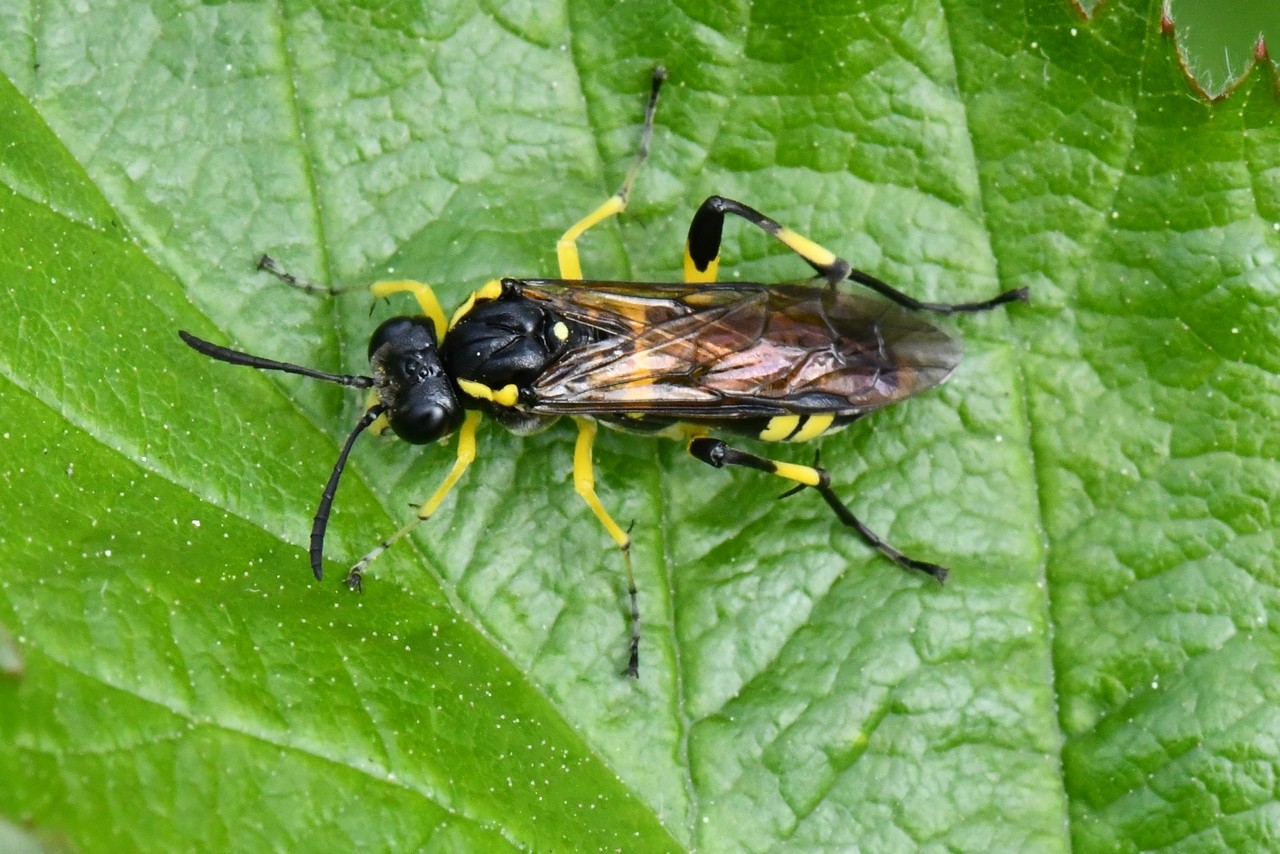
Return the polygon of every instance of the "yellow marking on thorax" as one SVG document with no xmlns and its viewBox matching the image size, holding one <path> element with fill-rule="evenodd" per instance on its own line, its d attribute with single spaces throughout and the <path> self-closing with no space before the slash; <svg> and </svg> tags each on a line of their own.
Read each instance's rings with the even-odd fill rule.
<svg viewBox="0 0 1280 854">
<path fill-rule="evenodd" d="M 552 326 L 552 331 L 555 337 L 560 341 L 565 341 L 569 339 L 570 331 L 566 323 L 562 321 L 558 321 Z"/>
<path fill-rule="evenodd" d="M 492 402 L 500 406 L 514 407 L 518 401 L 518 389 L 516 385 L 510 384 L 496 390 L 478 382 L 464 379 L 457 380 L 460 389 L 469 396 L 478 399 Z"/>
<path fill-rule="evenodd" d="M 494 300 L 502 295 L 502 284 L 500 280 L 494 278 L 471 294 L 463 304 L 457 309 L 449 323 L 448 328 L 452 329 L 461 319 L 473 309 L 477 301 L 486 300 Z"/>
</svg>

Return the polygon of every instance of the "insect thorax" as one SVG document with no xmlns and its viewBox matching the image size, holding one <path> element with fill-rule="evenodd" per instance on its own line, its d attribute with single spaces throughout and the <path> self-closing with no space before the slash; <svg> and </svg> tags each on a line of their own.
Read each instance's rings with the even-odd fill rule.
<svg viewBox="0 0 1280 854">
<path fill-rule="evenodd" d="M 495 390 L 515 385 L 523 402 L 529 402 L 531 386 L 550 364 L 572 349 L 598 340 L 599 334 L 589 327 L 565 318 L 547 306 L 524 297 L 513 288 L 504 287 L 497 299 L 478 300 L 448 331 L 441 351 L 442 359 L 455 379 L 473 382 Z M 558 417 L 528 412 L 521 408 L 491 404 L 482 407 L 506 428 L 521 435 L 537 432 L 553 423 Z"/>
</svg>

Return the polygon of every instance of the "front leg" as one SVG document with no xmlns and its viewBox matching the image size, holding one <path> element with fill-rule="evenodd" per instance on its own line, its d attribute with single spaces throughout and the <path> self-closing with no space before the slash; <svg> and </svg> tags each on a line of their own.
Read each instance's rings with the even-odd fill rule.
<svg viewBox="0 0 1280 854">
<path fill-rule="evenodd" d="M 362 589 L 363 576 L 369 564 L 399 540 L 410 533 L 418 524 L 429 519 L 456 485 L 476 457 L 476 435 L 482 416 L 478 410 L 469 410 L 458 433 L 457 453 L 454 465 L 434 494 L 421 506 L 417 515 L 402 527 L 363 556 L 349 571 L 344 583 L 352 590 L 358 591 Z"/>
<path fill-rule="evenodd" d="M 631 635 L 629 648 L 628 665 L 622 674 L 634 678 L 638 677 L 638 652 L 640 640 L 640 620 L 638 608 L 638 595 L 630 553 L 631 539 L 628 533 L 619 526 L 601 504 L 595 491 L 592 457 L 592 449 L 597 430 L 596 422 L 589 418 L 578 417 L 574 419 L 579 429 L 574 458 L 574 475 L 575 489 L 591 509 L 622 552 L 627 580 L 631 614 Z"/>
</svg>

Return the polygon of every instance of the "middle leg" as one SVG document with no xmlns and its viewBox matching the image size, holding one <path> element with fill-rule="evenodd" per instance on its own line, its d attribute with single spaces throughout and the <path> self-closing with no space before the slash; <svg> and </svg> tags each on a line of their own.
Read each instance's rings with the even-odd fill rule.
<svg viewBox="0 0 1280 854">
<path fill-rule="evenodd" d="M 631 536 L 619 526 L 600 502 L 595 491 L 592 455 L 592 449 L 597 430 L 597 423 L 591 418 L 574 417 L 579 430 L 574 457 L 574 475 L 575 489 L 587 504 L 622 552 L 626 574 L 630 604 L 631 630 L 628 663 L 623 675 L 638 678 L 638 652 L 640 640 L 640 627 L 638 605 L 638 594 L 630 554 Z"/>
</svg>

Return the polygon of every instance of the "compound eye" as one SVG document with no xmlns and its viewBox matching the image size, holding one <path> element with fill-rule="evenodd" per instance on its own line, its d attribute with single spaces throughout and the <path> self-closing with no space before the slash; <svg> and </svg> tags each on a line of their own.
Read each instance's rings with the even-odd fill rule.
<svg viewBox="0 0 1280 854">
<path fill-rule="evenodd" d="M 372 360 L 375 354 L 386 345 L 391 345 L 391 350 L 397 352 L 427 349 L 434 349 L 436 345 L 434 326 L 426 317 L 397 316 L 388 319 L 376 328 L 370 339 L 368 347 L 368 357 Z"/>
<path fill-rule="evenodd" d="M 457 430 L 463 421 L 463 412 L 447 378 L 441 376 L 429 378 L 402 391 L 389 414 L 391 428 L 399 438 L 412 444 L 425 444 L 447 437 Z"/>
</svg>

